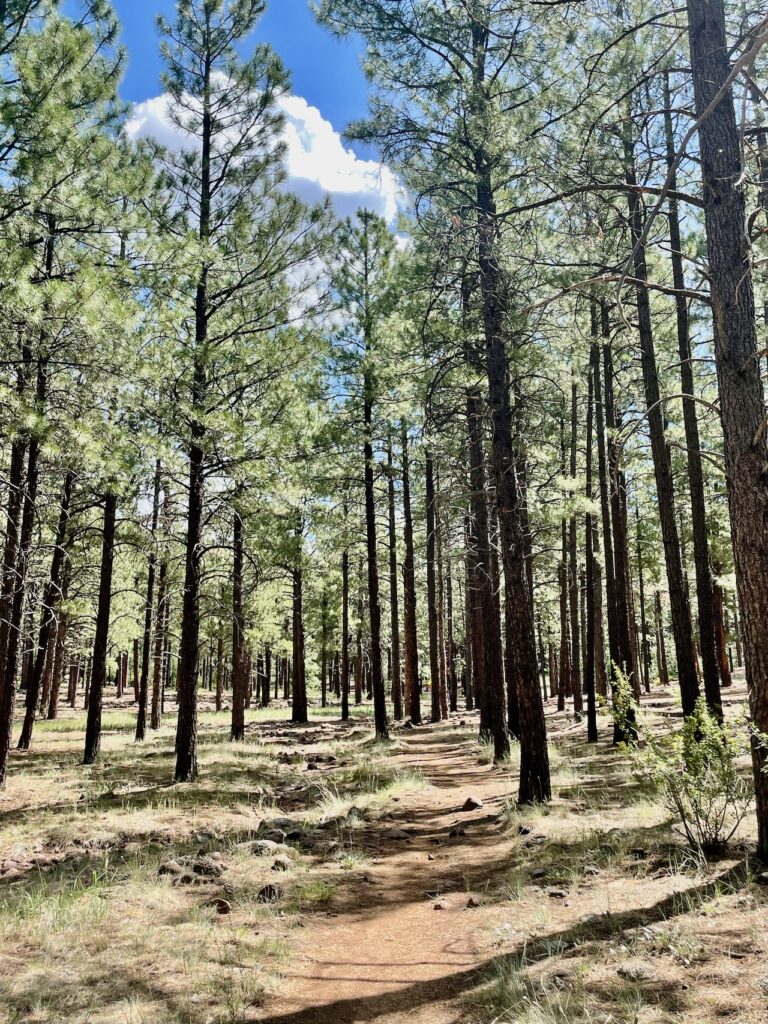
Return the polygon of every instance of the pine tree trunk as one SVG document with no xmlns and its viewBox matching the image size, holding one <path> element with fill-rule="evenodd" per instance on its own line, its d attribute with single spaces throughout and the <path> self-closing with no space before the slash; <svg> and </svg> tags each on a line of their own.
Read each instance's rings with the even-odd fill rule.
<svg viewBox="0 0 768 1024">
<path fill-rule="evenodd" d="M 350 677 L 349 654 L 349 554 L 345 547 L 342 556 L 342 636 L 341 659 L 341 721 L 347 721 L 349 717 L 349 687 Z M 345 522 L 346 520 L 346 506 L 345 508 Z"/>
<path fill-rule="evenodd" d="M 111 604 L 116 522 L 117 496 L 109 492 L 104 499 L 104 512 L 101 565 L 95 636 L 92 661 L 85 745 L 83 764 L 87 765 L 94 764 L 99 754 L 101 735 L 101 723 L 103 692 L 107 674 L 107 659 Z"/>
<path fill-rule="evenodd" d="M 155 464 L 150 544 L 151 548 L 147 561 L 147 583 L 144 621 L 141 672 L 137 696 L 138 704 L 135 741 L 144 741 L 146 731 L 149 673 L 152 639 L 152 620 L 154 605 L 154 595 L 156 568 L 156 540 L 159 512 L 161 461 L 157 458 Z"/>
<path fill-rule="evenodd" d="M 433 474 L 433 462 L 431 454 L 427 451 L 425 460 L 426 470 L 425 474 L 427 527 L 427 593 L 431 704 L 431 721 L 435 723 L 441 721 L 440 690 L 440 682 L 438 618 L 436 587 L 435 553 L 436 543 L 435 532 L 436 528 L 434 479 Z"/>
<path fill-rule="evenodd" d="M 728 89 L 707 117 L 703 116 L 727 80 L 731 67 L 722 0 L 688 0 L 689 35 L 696 114 L 700 118 L 699 139 L 716 359 L 737 584 L 741 609 L 745 663 L 753 727 L 761 734 L 768 734 L 768 535 L 764 526 L 768 521 L 768 482 L 765 471 L 768 455 L 765 427 L 765 405 L 759 364 L 753 287 L 745 238 L 745 185 L 741 162 L 741 138 L 735 115 L 732 91 Z M 768 753 L 763 742 L 754 740 L 753 754 L 758 830 L 758 854 L 768 859 Z"/>
<path fill-rule="evenodd" d="M 6 630 L 4 648 L 5 660 L 0 666 L 2 673 L 0 680 L 0 790 L 5 787 L 8 758 L 11 744 L 16 687 L 16 677 L 27 577 L 34 524 L 39 474 L 40 440 L 34 432 L 28 441 L 26 478 L 22 485 L 23 469 L 18 478 L 20 483 L 18 492 L 19 510 L 13 503 L 13 493 L 9 494 L 9 514 L 6 538 L 3 588 L 4 610 L 9 614 L 3 616 L 2 623 Z M 44 405 L 47 383 L 44 366 L 38 362 L 36 398 L 38 409 Z M 24 447 L 12 452 L 12 461 L 17 454 L 23 462 Z M 25 363 L 29 364 L 31 358 L 25 351 Z M 13 475 L 18 467 L 12 464 L 11 470 Z M 21 524 L 17 535 L 19 512 Z M 20 391 L 24 388 L 23 382 L 19 382 Z"/>
<path fill-rule="evenodd" d="M 167 633 L 169 617 L 168 601 L 166 597 L 167 575 L 167 562 L 164 558 L 160 566 L 158 582 L 157 607 L 155 618 L 155 632 L 154 639 L 152 696 L 150 719 L 150 729 L 155 730 L 160 729 L 162 708 L 164 658 L 167 642 Z"/>
<path fill-rule="evenodd" d="M 246 666 L 245 635 L 245 626 L 243 602 L 243 575 L 244 553 L 243 522 L 239 511 L 235 510 L 233 518 L 233 564 L 232 587 L 232 714 L 230 740 L 234 742 L 244 741 L 245 735 L 245 720 L 246 692 L 248 685 Z"/>
<path fill-rule="evenodd" d="M 598 742 L 595 675 L 595 632 L 596 626 L 595 605 L 594 552 L 593 547 L 594 535 L 592 508 L 592 471 L 593 457 L 592 448 L 594 383 L 591 371 L 588 380 L 588 398 L 587 403 L 585 484 L 587 509 L 585 526 L 586 538 L 586 627 L 585 654 L 585 688 L 587 699 L 587 738 L 590 743 Z"/>
<path fill-rule="evenodd" d="M 473 678 L 477 703 L 480 710 L 480 732 L 482 737 L 489 737 L 493 740 L 495 760 L 501 761 L 508 755 L 509 741 L 505 718 L 505 687 L 499 613 L 494 593 L 483 436 L 483 404 L 479 389 L 471 387 L 467 393 L 466 406 L 470 485 L 470 546 L 472 553 L 472 577 L 469 584 L 467 597 L 473 607 L 472 650 Z"/>
<path fill-rule="evenodd" d="M 292 689 L 292 722 L 304 725 L 308 720 L 307 696 L 306 687 L 304 625 L 303 596 L 303 572 L 300 564 L 296 564 L 292 570 L 293 584 L 293 666 Z M 299 560 L 301 557 L 301 535 L 300 527 L 298 532 L 299 548 Z"/>
<path fill-rule="evenodd" d="M 578 543 L 576 512 L 570 516 L 568 546 L 569 555 L 568 568 L 571 639 L 571 688 L 574 714 L 579 716 L 583 710 L 579 613 Z M 570 475 L 571 479 L 575 484 L 577 465 L 578 388 L 574 378 L 571 387 L 571 432 L 570 455 Z"/>
<path fill-rule="evenodd" d="M 66 474 L 61 498 L 59 518 L 55 538 L 49 579 L 44 591 L 42 617 L 31 677 L 25 700 L 25 716 L 21 733 L 18 743 L 18 749 L 23 750 L 29 749 L 40 696 L 40 690 L 57 619 L 57 610 L 61 597 L 61 585 L 66 555 L 65 546 L 69 517 L 74 474 L 70 471 Z"/>
<path fill-rule="evenodd" d="M 392 441 L 390 436 L 387 452 L 389 566 L 391 643 L 391 665 L 393 716 L 396 721 L 402 720 L 403 714 L 400 637 L 397 555 L 396 512 L 395 503 L 395 482 Z"/>
<path fill-rule="evenodd" d="M 374 705 L 375 736 L 380 739 L 389 739 L 389 729 L 383 673 L 381 638 L 381 613 L 379 583 L 374 474 L 373 433 L 373 384 L 370 378 L 370 373 L 366 372 L 364 385 L 364 479 L 366 531 L 367 571 L 370 632 L 370 681 Z M 366 337 L 366 352 L 369 348 L 370 341 Z"/>
<path fill-rule="evenodd" d="M 415 561 L 413 525 L 410 492 L 410 481 L 407 428 L 403 423 L 401 436 L 402 452 L 402 475 L 404 530 L 403 590 L 404 604 L 404 659 L 405 711 L 413 725 L 421 725 L 422 721 L 419 681 L 416 606 Z"/>
</svg>

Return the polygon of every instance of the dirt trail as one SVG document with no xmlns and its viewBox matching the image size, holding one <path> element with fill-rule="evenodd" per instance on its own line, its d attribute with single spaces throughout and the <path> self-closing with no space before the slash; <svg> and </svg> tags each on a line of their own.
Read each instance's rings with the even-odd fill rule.
<svg viewBox="0 0 768 1024">
<path fill-rule="evenodd" d="M 424 729 L 405 734 L 405 748 L 395 759 L 404 767 L 419 767 L 430 786 L 401 805 L 391 820 L 379 822 L 361 834 L 358 844 L 368 855 L 364 874 L 340 888 L 332 911 L 327 916 L 309 915 L 299 935 L 279 998 L 266 1005 L 261 1019 L 276 1024 L 352 1024 L 365 1021 L 451 1024 L 461 1018 L 449 998 L 487 958 L 489 934 L 483 934 L 483 910 L 468 906 L 471 894 L 481 895 L 486 882 L 502 868 L 508 849 L 495 823 L 505 797 L 509 796 L 510 777 L 478 763 L 477 746 L 448 733 Z M 469 795 L 482 799 L 483 807 L 466 813 L 461 808 Z M 394 838 L 392 831 L 408 830 L 410 840 Z M 463 834 L 453 835 L 458 824 Z"/>
</svg>

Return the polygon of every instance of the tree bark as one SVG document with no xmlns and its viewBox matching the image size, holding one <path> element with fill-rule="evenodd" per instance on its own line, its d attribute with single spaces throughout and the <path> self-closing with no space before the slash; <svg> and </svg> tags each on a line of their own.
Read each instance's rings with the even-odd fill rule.
<svg viewBox="0 0 768 1024">
<path fill-rule="evenodd" d="M 679 683 L 684 716 L 693 712 L 699 692 L 690 611 L 684 585 L 680 542 L 675 513 L 675 496 L 670 453 L 666 440 L 650 304 L 645 246 L 642 241 L 644 214 L 641 197 L 636 189 L 633 143 L 629 136 L 625 140 L 626 180 L 631 189 L 628 198 L 635 278 L 640 282 L 636 288 L 639 334 L 644 390 L 652 453 L 659 515 L 663 542 Z"/>
<path fill-rule="evenodd" d="M 393 716 L 396 721 L 402 720 L 403 714 L 400 638 L 397 554 L 396 512 L 395 499 L 395 480 L 392 441 L 390 436 L 387 450 L 388 514 L 390 605 L 392 683 Z"/>
<path fill-rule="evenodd" d="M 155 464 L 150 544 L 151 548 L 147 562 L 147 583 L 144 622 L 141 670 L 138 691 L 138 704 L 135 741 L 144 741 L 146 731 L 149 673 L 152 639 L 152 620 L 154 605 L 154 594 L 157 556 L 156 550 L 161 474 L 161 460 L 157 458 Z"/>
<path fill-rule="evenodd" d="M 40 696 L 40 689 L 49 653 L 49 646 L 56 627 L 57 611 L 61 598 L 61 586 L 66 554 L 65 545 L 69 519 L 74 473 L 70 471 L 66 474 L 61 497 L 59 518 L 55 538 L 49 578 L 43 594 L 43 606 L 41 622 L 30 682 L 26 693 L 24 722 L 18 744 L 18 749 L 23 750 L 29 749 Z"/>
<path fill-rule="evenodd" d="M 93 652 L 83 765 L 95 764 L 100 749 L 103 690 L 106 682 L 109 633 L 116 524 L 117 496 L 110 492 L 105 495 L 101 564 L 96 629 Z"/>
<path fill-rule="evenodd" d="M 439 647 L 435 560 L 435 549 L 436 545 L 435 498 L 432 455 L 427 451 L 425 461 L 426 469 L 427 559 L 427 592 L 431 707 L 431 721 L 435 723 L 441 721 Z"/>
<path fill-rule="evenodd" d="M 243 602 L 243 576 L 244 554 L 243 522 L 239 511 L 235 509 L 233 519 L 233 565 L 232 588 L 232 715 L 230 739 L 234 742 L 244 741 L 245 735 L 245 720 L 246 692 L 248 685 L 246 666 L 245 635 L 245 624 Z"/>
<path fill-rule="evenodd" d="M 405 690 L 405 712 L 410 718 L 413 725 L 422 725 L 422 720 L 419 682 L 416 607 L 415 561 L 413 524 L 410 491 L 410 478 L 407 428 L 403 423 L 401 435 L 402 455 L 402 475 L 404 530 L 403 591 L 404 601 L 404 668 Z"/>
</svg>

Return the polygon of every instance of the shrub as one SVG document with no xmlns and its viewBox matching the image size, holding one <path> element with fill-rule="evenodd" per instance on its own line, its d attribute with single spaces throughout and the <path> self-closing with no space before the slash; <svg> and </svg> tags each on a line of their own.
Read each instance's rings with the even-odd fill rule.
<svg viewBox="0 0 768 1024">
<path fill-rule="evenodd" d="M 646 735 L 644 744 L 634 755 L 639 774 L 651 779 L 658 787 L 668 809 L 677 816 L 682 826 L 681 831 L 691 846 L 706 852 L 714 852 L 726 845 L 747 813 L 752 799 L 752 787 L 739 771 L 738 761 L 749 751 L 749 737 L 743 721 L 721 723 L 712 715 L 704 699 L 700 697 L 693 712 L 684 722 L 681 731 L 663 743 Z"/>
</svg>

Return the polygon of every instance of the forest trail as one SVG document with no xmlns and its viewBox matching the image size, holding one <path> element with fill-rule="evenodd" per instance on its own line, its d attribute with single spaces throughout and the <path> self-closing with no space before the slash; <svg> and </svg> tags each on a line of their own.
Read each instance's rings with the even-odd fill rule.
<svg viewBox="0 0 768 1024">
<path fill-rule="evenodd" d="M 504 799 L 510 796 L 511 775 L 478 763 L 477 746 L 444 730 L 434 731 L 425 727 L 404 734 L 404 749 L 394 757 L 402 768 L 421 770 L 428 786 L 413 796 L 388 820 L 369 825 L 357 844 L 369 855 L 367 872 L 340 895 L 329 915 L 306 918 L 278 998 L 266 1006 L 260 1019 L 275 1024 L 348 1024 L 373 1020 L 388 1024 L 407 1020 L 432 1024 L 451 1024 L 459 1018 L 449 999 L 485 961 L 481 907 L 469 906 L 471 896 L 479 897 L 489 879 L 498 874 L 509 849 L 496 824 Z M 478 797 L 484 806 L 471 811 L 461 810 L 468 797 Z M 409 839 L 396 838 L 398 829 L 409 832 Z"/>
</svg>

